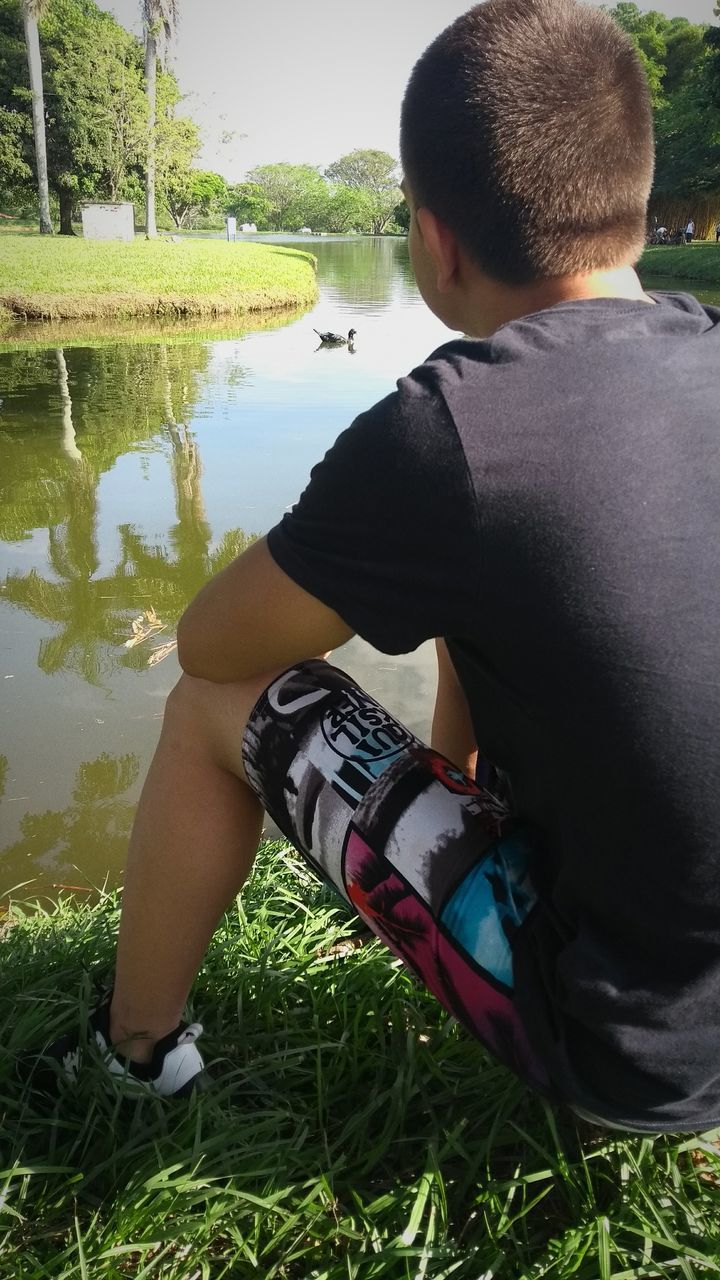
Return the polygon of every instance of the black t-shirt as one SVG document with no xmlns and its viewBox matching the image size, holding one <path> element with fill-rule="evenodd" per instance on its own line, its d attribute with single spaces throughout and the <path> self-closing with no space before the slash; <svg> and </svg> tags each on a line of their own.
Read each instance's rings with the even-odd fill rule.
<svg viewBox="0 0 720 1280">
<path fill-rule="evenodd" d="M 542 902 L 522 932 L 516 956 L 516 997 L 531 1036 L 564 1094 L 593 1112 L 647 1129 L 695 1129 L 720 1124 L 720 312 L 685 295 L 654 295 L 657 305 L 613 298 L 564 303 L 506 325 L 488 341 L 450 341 L 340 436 L 313 474 L 298 504 L 269 535 L 270 552 L 284 571 L 384 653 L 407 652 L 430 637 L 445 636 L 469 703 L 481 752 L 510 776 L 518 816 L 533 826 L 541 845 Z"/>
</svg>

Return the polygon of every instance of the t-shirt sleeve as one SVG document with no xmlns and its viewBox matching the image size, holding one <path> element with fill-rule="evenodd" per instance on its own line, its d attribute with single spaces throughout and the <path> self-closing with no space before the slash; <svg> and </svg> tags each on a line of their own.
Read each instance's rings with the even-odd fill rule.
<svg viewBox="0 0 720 1280">
<path fill-rule="evenodd" d="M 464 454 L 451 415 L 440 392 L 413 376 L 399 382 L 397 391 L 354 420 L 312 472 L 309 483 L 296 505 L 268 535 L 268 547 L 277 564 L 299 585 L 336 612 L 354 631 L 385 653 L 409 652 L 431 636 L 463 635 L 463 621 L 475 591 L 478 542 L 475 503 Z"/>
</svg>

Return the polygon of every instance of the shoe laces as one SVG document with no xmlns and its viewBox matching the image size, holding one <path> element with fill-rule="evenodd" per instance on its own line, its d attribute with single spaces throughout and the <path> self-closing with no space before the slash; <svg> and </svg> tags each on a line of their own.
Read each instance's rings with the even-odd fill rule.
<svg viewBox="0 0 720 1280">
<path fill-rule="evenodd" d="M 193 1023 L 185 1027 L 178 1038 L 177 1043 L 179 1045 L 191 1044 L 203 1034 L 203 1026 L 198 1023 Z"/>
</svg>

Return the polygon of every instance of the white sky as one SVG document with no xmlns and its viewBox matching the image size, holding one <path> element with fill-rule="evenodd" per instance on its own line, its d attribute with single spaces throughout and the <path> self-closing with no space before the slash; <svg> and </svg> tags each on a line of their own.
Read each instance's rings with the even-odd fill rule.
<svg viewBox="0 0 720 1280">
<path fill-rule="evenodd" d="M 362 0 L 358 6 L 339 0 L 267 0 L 264 5 L 243 0 L 179 0 L 180 23 L 171 58 L 182 90 L 188 96 L 187 109 L 202 127 L 204 144 L 198 164 L 239 182 L 253 165 L 286 161 L 324 166 L 357 147 L 375 147 L 397 155 L 399 111 L 404 87 L 414 62 L 437 33 L 468 8 L 472 0 Z M 713 22 L 713 0 L 650 0 L 639 8 L 656 8 L 672 16 L 683 16 L 697 22 Z M 99 0 L 125 26 L 140 33 L 139 0 Z M 222 142 L 224 133 L 235 135 Z"/>
</svg>

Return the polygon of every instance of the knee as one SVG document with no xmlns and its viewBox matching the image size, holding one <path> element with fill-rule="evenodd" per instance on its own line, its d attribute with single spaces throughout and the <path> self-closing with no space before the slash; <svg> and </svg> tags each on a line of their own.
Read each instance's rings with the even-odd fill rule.
<svg viewBox="0 0 720 1280">
<path fill-rule="evenodd" d="M 242 776 L 241 748 L 248 719 L 261 695 L 274 678 L 274 672 L 239 682 L 219 684 L 183 673 L 167 698 L 162 734 L 183 744 L 185 750 L 193 749 L 238 775 Z"/>
<path fill-rule="evenodd" d="M 191 756 L 200 763 L 218 765 L 237 773 L 239 766 L 239 758 L 233 748 L 234 744 L 244 733 L 244 723 L 237 724 L 238 716 L 233 710 L 237 703 L 233 696 L 234 686 L 223 686 L 183 673 L 167 698 L 163 720 L 162 737 L 167 749 L 180 752 L 186 759 Z"/>
<path fill-rule="evenodd" d="M 206 681 L 182 673 L 179 679 L 167 697 L 164 713 L 164 727 L 188 729 L 192 727 L 196 730 L 208 719 L 212 702 L 212 686 Z"/>
<path fill-rule="evenodd" d="M 209 726 L 219 717 L 245 706 L 250 695 L 246 690 L 245 682 L 234 684 L 220 684 L 187 674 L 183 672 L 168 696 L 165 708 L 165 723 L 192 726 L 196 732 L 204 726 Z"/>
</svg>

